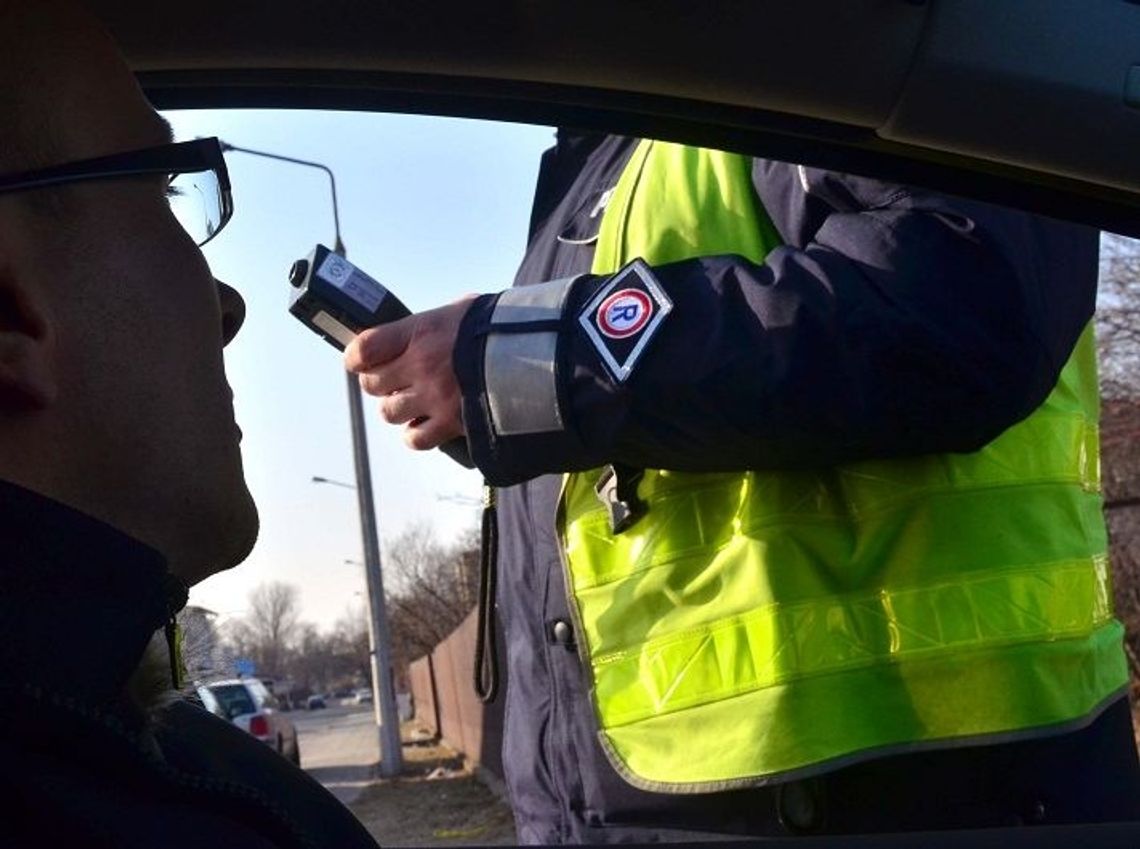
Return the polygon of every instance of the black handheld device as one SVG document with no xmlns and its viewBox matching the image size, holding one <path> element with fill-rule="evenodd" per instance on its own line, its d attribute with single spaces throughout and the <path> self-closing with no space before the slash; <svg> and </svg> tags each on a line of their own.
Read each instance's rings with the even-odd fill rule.
<svg viewBox="0 0 1140 849">
<path fill-rule="evenodd" d="M 288 277 L 293 289 L 289 305 L 289 312 L 341 352 L 361 330 L 409 316 L 411 311 L 384 286 L 338 254 L 319 243 L 308 256 L 293 263 Z M 444 453 L 467 468 L 474 468 L 464 439 L 459 437 L 439 447 Z"/>
</svg>

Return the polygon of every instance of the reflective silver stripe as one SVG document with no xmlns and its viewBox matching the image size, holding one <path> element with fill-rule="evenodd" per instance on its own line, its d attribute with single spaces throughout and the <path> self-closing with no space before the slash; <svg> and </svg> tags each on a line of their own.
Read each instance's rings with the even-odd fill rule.
<svg viewBox="0 0 1140 849">
<path fill-rule="evenodd" d="M 563 430 L 563 422 L 558 408 L 555 373 L 555 355 L 558 335 L 555 331 L 518 334 L 493 334 L 488 336 L 485 352 L 485 384 L 493 428 L 496 434 L 505 436 L 559 431 Z"/>
<path fill-rule="evenodd" d="M 495 333 L 495 325 L 555 320 L 562 315 L 565 299 L 575 278 L 565 278 L 529 286 L 514 288 L 501 293 L 492 314 L 484 355 L 485 388 L 493 431 L 498 435 L 507 436 L 561 431 L 565 428 L 558 407 L 555 362 L 558 339 L 557 332 L 546 330 L 529 333 Z"/>
<path fill-rule="evenodd" d="M 578 277 L 568 277 L 533 285 L 508 289 L 500 294 L 491 318 L 491 324 L 521 323 L 556 319 L 561 316 L 565 300 L 571 285 Z"/>
</svg>

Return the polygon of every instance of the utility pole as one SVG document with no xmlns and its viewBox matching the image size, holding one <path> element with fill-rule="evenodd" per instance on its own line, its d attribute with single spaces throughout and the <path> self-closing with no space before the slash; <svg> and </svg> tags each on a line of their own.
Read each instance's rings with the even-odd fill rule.
<svg viewBox="0 0 1140 849">
<path fill-rule="evenodd" d="M 380 774 L 386 777 L 398 775 L 402 770 L 402 754 L 399 724 L 391 667 L 390 648 L 377 527 L 360 387 L 356 377 L 346 371 L 356 482 L 370 611 L 372 639 L 371 664 L 374 702 L 379 730 L 381 755 Z M 340 235 L 335 176 L 329 167 L 320 163 L 242 147 L 220 142 L 223 151 L 243 153 L 302 166 L 320 169 L 328 176 L 331 188 L 335 238 L 333 251 L 346 258 L 346 251 Z M 315 482 L 334 482 L 315 478 Z"/>
</svg>

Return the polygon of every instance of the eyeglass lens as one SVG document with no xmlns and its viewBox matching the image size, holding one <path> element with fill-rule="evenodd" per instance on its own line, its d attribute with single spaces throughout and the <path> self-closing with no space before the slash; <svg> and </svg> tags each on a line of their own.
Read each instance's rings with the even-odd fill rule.
<svg viewBox="0 0 1140 849">
<path fill-rule="evenodd" d="M 176 174 L 169 180 L 167 195 L 172 211 L 181 224 L 199 246 L 203 245 L 215 235 L 225 223 L 223 194 L 215 172 L 209 171 Z"/>
</svg>

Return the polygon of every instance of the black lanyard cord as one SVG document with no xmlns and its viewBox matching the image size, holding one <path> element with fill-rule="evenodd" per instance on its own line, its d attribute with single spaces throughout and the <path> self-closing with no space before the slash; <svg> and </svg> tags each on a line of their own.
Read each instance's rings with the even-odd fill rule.
<svg viewBox="0 0 1140 849">
<path fill-rule="evenodd" d="M 495 615 L 494 607 L 496 595 L 496 569 L 498 542 L 496 495 L 494 488 L 485 483 L 481 530 L 480 569 L 477 622 L 474 668 L 474 690 L 483 703 L 490 704 L 496 699 L 499 683 Z"/>
</svg>

